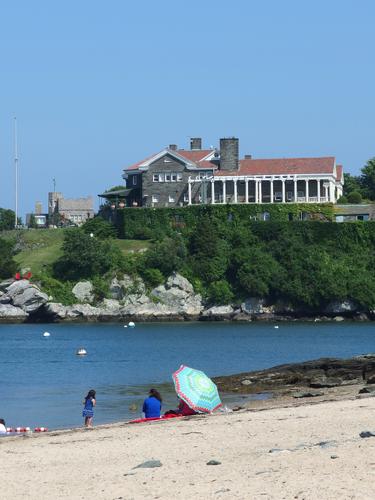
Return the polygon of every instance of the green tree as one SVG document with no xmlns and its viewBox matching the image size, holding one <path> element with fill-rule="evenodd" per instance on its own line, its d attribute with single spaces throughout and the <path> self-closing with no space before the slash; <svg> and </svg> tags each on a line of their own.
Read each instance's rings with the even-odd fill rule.
<svg viewBox="0 0 375 500">
<path fill-rule="evenodd" d="M 121 267 L 123 259 L 116 246 L 109 240 L 101 240 L 90 236 L 80 229 L 74 229 L 66 233 L 62 249 L 64 254 L 53 264 L 53 273 L 56 278 L 67 280 L 78 280 L 84 278 L 92 278 L 96 276 L 101 276 L 112 269 L 117 269 Z"/>
<path fill-rule="evenodd" d="M 213 304 L 228 304 L 232 302 L 234 298 L 234 294 L 232 289 L 228 281 L 224 280 L 219 280 L 221 281 L 216 281 L 210 284 L 208 288 L 207 295 L 208 301 Z"/>
<path fill-rule="evenodd" d="M 2 279 L 11 277 L 15 274 L 17 269 L 17 265 L 13 258 L 14 252 L 14 242 L 0 238 L 0 277 Z"/>
<path fill-rule="evenodd" d="M 184 263 L 187 253 L 186 245 L 182 237 L 176 234 L 170 238 L 166 237 L 161 241 L 157 242 L 145 253 L 143 269 L 157 269 L 165 276 L 169 276 L 172 272 L 180 270 Z"/>
<path fill-rule="evenodd" d="M 340 197 L 337 201 L 338 204 L 347 204 L 348 202 L 348 198 L 344 195 Z"/>
<path fill-rule="evenodd" d="M 371 158 L 361 170 L 362 173 L 361 178 L 361 183 L 363 195 L 371 200 L 375 200 L 375 157 Z"/>
<path fill-rule="evenodd" d="M 92 234 L 96 237 L 100 239 L 115 238 L 117 237 L 117 232 L 116 228 L 112 223 L 105 220 L 102 217 L 98 216 L 93 218 L 86 221 L 82 226 L 82 230 L 87 234 Z"/>
<path fill-rule="evenodd" d="M 348 173 L 344 173 L 344 185 L 343 192 L 344 196 L 346 196 L 352 192 L 355 191 L 361 192 L 361 177 L 359 176 L 352 176 L 352 175 Z"/>
<path fill-rule="evenodd" d="M 2 208 L 0 208 L 0 231 L 14 229 L 15 223 L 15 213 L 13 210 Z"/>
<path fill-rule="evenodd" d="M 347 195 L 348 204 L 349 203 L 356 204 L 360 204 L 362 201 L 362 197 L 361 193 L 357 191 L 354 191 Z"/>
</svg>

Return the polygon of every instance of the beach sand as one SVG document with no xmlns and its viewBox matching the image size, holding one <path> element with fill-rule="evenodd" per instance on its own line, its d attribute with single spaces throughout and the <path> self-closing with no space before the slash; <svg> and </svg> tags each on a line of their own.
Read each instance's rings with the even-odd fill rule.
<svg viewBox="0 0 375 500">
<path fill-rule="evenodd" d="M 284 400 L 275 408 L 268 401 L 262 408 L 259 402 L 256 408 L 230 413 L 143 424 L 117 424 L 86 430 L 61 431 L 27 437 L 6 438 L 0 439 L 1 481 L 1 495 L 2 500 L 27 499 L 159 499 L 374 499 L 375 437 L 364 439 L 359 437 L 360 431 L 375 430 L 375 397 L 363 397 L 312 403 L 290 401 L 291 406 Z M 148 460 L 159 460 L 162 466 L 154 468 L 134 468 Z M 206 465 L 211 460 L 219 461 L 219 465 Z"/>
</svg>

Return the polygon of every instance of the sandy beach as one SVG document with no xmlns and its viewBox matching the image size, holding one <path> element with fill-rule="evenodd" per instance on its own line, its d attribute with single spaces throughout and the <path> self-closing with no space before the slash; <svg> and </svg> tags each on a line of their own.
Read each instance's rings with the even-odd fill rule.
<svg viewBox="0 0 375 500">
<path fill-rule="evenodd" d="M 375 454 L 375 437 L 361 439 L 359 433 L 366 430 L 375 431 L 375 398 L 368 396 L 355 398 L 313 402 L 280 402 L 278 406 L 270 402 L 237 412 L 134 425 L 118 424 L 97 427 L 92 430 L 76 429 L 26 437 L 0 439 L 2 479 L 1 498 L 5 500 L 22 499 L 133 499 L 208 499 L 367 499 L 374 498 Z M 161 466 L 152 468 L 135 468 L 150 460 L 160 461 Z M 214 465 L 206 465 L 212 460 L 221 463 Z"/>
</svg>

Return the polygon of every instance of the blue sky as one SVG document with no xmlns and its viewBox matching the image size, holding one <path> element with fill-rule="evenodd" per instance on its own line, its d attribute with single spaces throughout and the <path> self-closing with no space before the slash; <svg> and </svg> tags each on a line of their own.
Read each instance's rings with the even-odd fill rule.
<svg viewBox="0 0 375 500">
<path fill-rule="evenodd" d="M 51 2 L 47 0 L 20 0 L 16 2 L 2 2 L 0 20 L 0 206 L 13 208 L 12 121 L 17 116 L 19 129 L 21 213 L 32 211 L 35 200 L 41 200 L 46 209 L 47 192 L 52 189 L 52 178 L 56 177 L 57 189 L 67 197 L 94 195 L 121 182 L 122 168 L 172 143 L 188 148 L 189 136 L 201 136 L 206 146 L 217 145 L 219 137 L 236 135 L 240 138 L 240 151 L 258 157 L 334 155 L 347 172 L 358 173 L 365 162 L 375 154 L 374 100 L 375 84 L 374 41 L 375 2 L 371 0 L 297 0 L 205 0 L 175 1 L 169 0 L 128 2 L 124 0 Z"/>
</svg>

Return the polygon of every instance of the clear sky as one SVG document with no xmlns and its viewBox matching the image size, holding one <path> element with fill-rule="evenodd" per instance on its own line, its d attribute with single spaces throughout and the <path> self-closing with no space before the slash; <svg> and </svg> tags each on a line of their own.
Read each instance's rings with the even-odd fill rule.
<svg viewBox="0 0 375 500">
<path fill-rule="evenodd" d="M 114 185 L 121 184 L 122 168 L 172 143 L 188 148 L 189 136 L 202 137 L 206 146 L 217 145 L 219 137 L 236 135 L 240 138 L 240 151 L 258 157 L 334 155 L 345 171 L 356 174 L 367 160 L 375 154 L 375 77 L 374 44 L 375 0 L 168 0 L 109 1 L 85 0 L 19 0 L 0 3 L 0 206 L 13 208 L 12 121 L 17 116 L 19 129 L 21 213 L 33 210 L 35 200 L 41 200 L 46 210 L 47 192 L 53 189 L 52 178 L 56 178 L 56 188 L 67 197 L 95 195 Z"/>
</svg>

